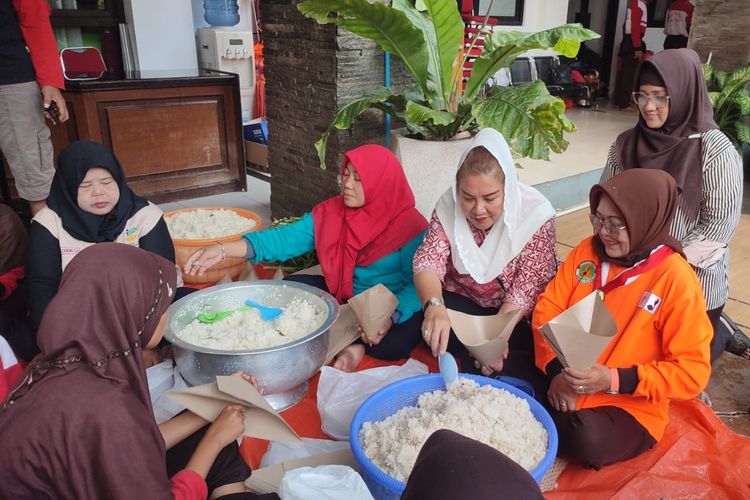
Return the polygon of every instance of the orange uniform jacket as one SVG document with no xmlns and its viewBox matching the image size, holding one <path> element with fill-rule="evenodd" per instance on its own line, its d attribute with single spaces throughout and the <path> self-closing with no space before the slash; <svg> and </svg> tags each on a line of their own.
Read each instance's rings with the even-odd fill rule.
<svg viewBox="0 0 750 500">
<path fill-rule="evenodd" d="M 695 397 L 707 384 L 710 374 L 709 348 L 712 331 L 700 285 L 693 271 L 683 257 L 674 252 L 655 268 L 641 275 L 631 283 L 613 290 L 605 296 L 604 302 L 617 324 L 617 334 L 596 361 L 609 368 L 637 368 L 638 383 L 633 394 L 610 395 L 603 392 L 577 396 L 576 409 L 604 406 L 616 406 L 628 412 L 658 441 L 662 436 L 668 421 L 669 399 L 689 399 Z M 600 272 L 601 260 L 595 255 L 590 237 L 574 248 L 544 292 L 539 297 L 533 317 L 536 364 L 542 371 L 556 357 L 539 332 L 539 327 L 591 293 L 600 279 L 590 271 Z M 611 280 L 625 268 L 612 263 L 606 281 Z"/>
</svg>

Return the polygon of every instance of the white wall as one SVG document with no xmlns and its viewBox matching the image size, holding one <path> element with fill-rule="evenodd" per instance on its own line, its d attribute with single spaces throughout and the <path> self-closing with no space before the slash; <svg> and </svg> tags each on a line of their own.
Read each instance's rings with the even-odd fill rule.
<svg viewBox="0 0 750 500">
<path fill-rule="evenodd" d="M 508 30 L 528 32 L 534 32 L 552 28 L 566 24 L 568 11 L 568 0 L 525 0 L 524 5 L 523 21 L 521 26 L 496 26 L 492 29 L 499 30 Z M 555 51 L 537 50 L 532 50 L 525 53 L 531 56 L 539 56 L 555 54 Z"/>
<path fill-rule="evenodd" d="M 539 31 L 555 27 L 566 23 L 568 7 L 568 0 L 525 0 L 524 5 L 523 24 L 520 26 L 501 26 L 495 27 L 495 29 L 506 30 L 529 31 L 527 32 Z"/>
</svg>

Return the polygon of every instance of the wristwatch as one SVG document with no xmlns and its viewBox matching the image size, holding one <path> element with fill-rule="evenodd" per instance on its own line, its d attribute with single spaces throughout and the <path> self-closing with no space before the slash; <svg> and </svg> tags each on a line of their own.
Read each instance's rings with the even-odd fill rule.
<svg viewBox="0 0 750 500">
<path fill-rule="evenodd" d="M 423 311 L 427 311 L 425 310 L 430 306 L 445 306 L 443 300 L 437 297 L 431 297 L 430 299 L 426 301 L 423 307 Z"/>
</svg>

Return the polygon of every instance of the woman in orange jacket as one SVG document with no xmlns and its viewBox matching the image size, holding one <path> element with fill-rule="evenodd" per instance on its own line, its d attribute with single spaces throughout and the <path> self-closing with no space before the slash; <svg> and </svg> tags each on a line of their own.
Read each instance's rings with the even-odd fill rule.
<svg viewBox="0 0 750 500">
<path fill-rule="evenodd" d="M 536 364 L 550 379 L 548 398 L 560 438 L 560 454 L 593 468 L 635 457 L 653 446 L 662 436 L 668 421 L 669 400 L 694 398 L 707 384 L 710 374 L 709 348 L 712 331 L 700 285 L 692 269 L 684 257 L 679 242 L 668 235 L 678 195 L 674 179 L 662 170 L 639 168 L 627 170 L 590 191 L 591 220 L 595 234 L 575 247 L 537 302 L 533 318 Z M 539 332 L 540 327 L 597 289 L 604 293 L 604 303 L 617 324 L 617 332 L 592 367 L 584 369 L 563 366 Z"/>
</svg>

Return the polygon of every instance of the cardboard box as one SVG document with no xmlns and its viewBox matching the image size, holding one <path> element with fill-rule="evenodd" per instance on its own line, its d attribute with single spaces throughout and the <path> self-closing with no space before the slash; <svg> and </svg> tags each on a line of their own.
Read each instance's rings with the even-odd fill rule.
<svg viewBox="0 0 750 500">
<path fill-rule="evenodd" d="M 265 118 L 258 118 L 252 120 L 245 125 L 243 125 L 243 131 L 244 139 L 250 141 L 262 144 L 268 144 L 268 133 L 267 122 Z"/>
<path fill-rule="evenodd" d="M 268 145 L 245 140 L 244 142 L 245 146 L 246 162 L 261 166 L 266 170 L 268 167 Z"/>
</svg>

